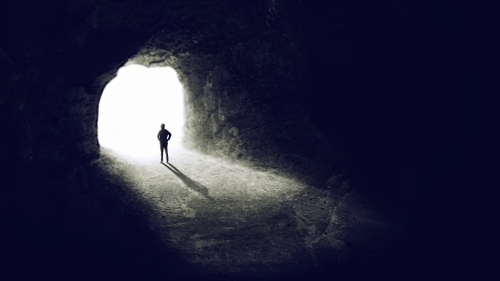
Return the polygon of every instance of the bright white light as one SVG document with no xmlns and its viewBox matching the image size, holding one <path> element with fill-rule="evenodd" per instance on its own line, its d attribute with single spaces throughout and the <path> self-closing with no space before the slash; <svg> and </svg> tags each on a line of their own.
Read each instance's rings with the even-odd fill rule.
<svg viewBox="0 0 500 281">
<path fill-rule="evenodd" d="M 169 67 L 149 68 L 138 65 L 130 65 L 121 68 L 118 72 L 118 76 L 108 83 L 104 90 L 99 104 L 98 137 L 101 146 L 113 150 L 117 153 L 141 160 L 149 159 L 155 156 L 159 159 L 159 143 L 156 137 L 162 122 L 173 135 L 169 144 L 169 152 L 181 148 L 181 144 L 184 133 L 184 103 L 182 86 L 177 77 L 175 70 Z"/>
</svg>

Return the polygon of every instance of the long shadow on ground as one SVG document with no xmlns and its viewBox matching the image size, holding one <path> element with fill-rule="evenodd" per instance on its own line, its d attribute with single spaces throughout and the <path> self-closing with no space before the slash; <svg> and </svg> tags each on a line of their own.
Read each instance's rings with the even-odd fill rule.
<svg viewBox="0 0 500 281">
<path fill-rule="evenodd" d="M 193 180 L 184 174 L 180 171 L 173 165 L 169 163 L 167 164 L 163 163 L 163 165 L 173 172 L 176 176 L 182 180 L 187 187 L 201 194 L 208 199 L 213 200 L 215 200 L 209 195 L 208 188 L 201 184 Z"/>
</svg>

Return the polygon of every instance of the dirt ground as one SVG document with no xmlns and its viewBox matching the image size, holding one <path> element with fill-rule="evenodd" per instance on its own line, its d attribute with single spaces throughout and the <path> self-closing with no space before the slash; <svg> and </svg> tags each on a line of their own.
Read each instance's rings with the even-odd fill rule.
<svg viewBox="0 0 500 281">
<path fill-rule="evenodd" d="M 298 180 L 279 175 L 271 171 L 254 169 L 184 149 L 178 149 L 170 152 L 170 163 L 159 163 L 159 155 L 133 159 L 124 157 L 104 149 L 101 158 L 94 163 L 111 175 L 123 178 L 134 193 L 151 207 L 148 224 L 151 231 L 156 232 L 165 244 L 178 250 L 185 261 L 197 268 L 200 274 L 224 274 L 243 275 L 276 274 L 310 270 L 332 262 L 341 262 L 352 257 L 373 251 L 382 246 L 394 236 L 396 227 L 345 186 L 334 190 L 305 185 Z"/>
</svg>

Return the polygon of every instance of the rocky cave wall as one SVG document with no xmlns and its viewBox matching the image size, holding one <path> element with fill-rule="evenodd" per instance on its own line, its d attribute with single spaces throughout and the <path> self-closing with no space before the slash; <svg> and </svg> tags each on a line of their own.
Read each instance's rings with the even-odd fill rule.
<svg viewBox="0 0 500 281">
<path fill-rule="evenodd" d="M 281 170 L 313 175 L 318 179 L 327 177 L 340 158 L 334 150 L 340 151 L 358 179 L 385 203 L 391 201 L 401 205 L 415 203 L 411 187 L 430 165 L 437 171 L 442 160 L 432 163 L 454 131 L 468 123 L 461 114 L 467 89 L 464 63 L 461 37 L 449 30 L 446 5 L 360 1 L 250 1 L 154 1 L 131 0 L 127 1 L 21 1 L 1 1 L 0 11 L 0 123 L 3 131 L 0 143 L 2 190 L 2 218 L 10 231 L 4 232 L 10 240 L 26 243 L 24 250 L 13 248 L 8 253 L 31 254 L 30 247 L 41 247 L 46 238 L 62 247 L 56 232 L 64 233 L 75 208 L 68 199 L 88 192 L 90 186 L 85 165 L 98 155 L 96 123 L 99 98 L 105 85 L 129 59 L 148 65 L 169 65 L 176 69 L 186 90 L 188 136 L 194 148 L 212 154 L 250 162 L 256 165 L 265 163 Z M 420 180 L 420 194 L 432 193 L 428 180 Z M 109 196 L 88 208 L 99 209 L 108 203 Z M 34 238 L 29 234 L 34 229 L 44 230 Z M 313 161 L 309 168 L 304 168 L 302 161 Z M 87 222 L 92 229 L 92 220 L 87 218 Z"/>
<path fill-rule="evenodd" d="M 200 151 L 221 157 L 250 163 L 258 167 L 269 168 L 296 176 L 302 179 L 315 180 L 324 186 L 327 178 L 332 173 L 335 162 L 340 162 L 339 154 L 334 156 L 332 148 L 306 112 L 304 100 L 312 98 L 306 90 L 307 71 L 308 66 L 302 54 L 301 30 L 292 24 L 301 19 L 296 7 L 277 1 L 252 3 L 206 7 L 203 11 L 211 16 L 200 18 L 191 12 L 187 18 L 179 10 L 177 16 L 169 17 L 172 24 L 187 23 L 184 27 L 171 29 L 166 27 L 152 37 L 129 62 L 152 66 L 170 66 L 176 69 L 184 86 L 186 102 L 186 121 L 187 145 Z"/>
<path fill-rule="evenodd" d="M 5 59 L 11 62 L 9 66 L 23 69 L 20 80 L 15 85 L 22 88 L 5 92 L 12 100 L 4 103 L 10 105 L 4 113 L 10 120 L 9 130 L 16 135 L 6 147 L 19 147 L 5 152 L 25 164 L 52 163 L 66 168 L 70 162 L 97 157 L 98 148 L 96 128 L 98 101 L 103 88 L 113 77 L 120 66 L 129 60 L 148 65 L 169 65 L 178 71 L 186 92 L 187 138 L 196 149 L 218 156 L 252 163 L 258 167 L 264 167 L 324 182 L 332 172 L 334 161 L 339 161 L 339 155 L 334 156 L 328 142 L 317 129 L 305 110 L 304 99 L 312 98 L 306 90 L 308 75 L 301 30 L 293 22 L 300 21 L 299 4 L 282 1 L 262 1 L 255 3 L 236 1 L 229 3 L 214 1 L 174 2 L 152 1 L 146 5 L 140 1 L 91 3 L 75 1 L 64 5 L 32 5 L 25 8 L 20 3 L 12 6 L 20 13 L 25 13 L 26 22 L 17 22 L 16 30 L 39 30 L 38 34 L 11 34 L 12 40 L 2 45 Z M 36 124 L 31 120 L 32 116 L 38 116 Z M 41 10 L 45 12 L 40 15 L 31 14 Z M 32 27 L 37 20 L 43 23 Z"/>
<path fill-rule="evenodd" d="M 145 64 L 173 66 L 178 72 L 186 90 L 187 118 L 187 133 L 195 148 L 212 154 L 251 162 L 324 180 L 342 158 L 357 170 L 356 178 L 364 178 L 367 185 L 389 186 L 392 176 L 415 168 L 410 159 L 421 157 L 420 152 L 438 149 L 439 145 L 429 150 L 421 147 L 426 135 L 440 133 L 435 128 L 446 119 L 447 86 L 443 76 L 455 66 L 447 64 L 450 56 L 432 46 L 433 35 L 421 31 L 412 6 L 363 5 L 347 2 L 306 4 L 301 1 L 261 1 L 253 4 L 248 1 L 147 1 L 113 2 L 71 1 L 62 5 L 54 1 L 42 4 L 26 2 L 6 3 L 2 20 L 2 80 L 2 120 L 11 136 L 3 141 L 2 154 L 22 166 L 39 165 L 48 169 L 70 167 L 98 156 L 96 125 L 98 100 L 103 88 L 113 77 L 119 68 L 131 58 Z M 387 20 L 382 21 L 371 11 L 376 11 Z M 437 43 L 446 46 L 446 41 Z"/>
</svg>

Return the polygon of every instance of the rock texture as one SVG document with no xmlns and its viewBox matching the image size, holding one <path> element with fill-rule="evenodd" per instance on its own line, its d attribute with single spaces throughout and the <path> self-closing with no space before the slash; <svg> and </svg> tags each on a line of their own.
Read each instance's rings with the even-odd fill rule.
<svg viewBox="0 0 500 281">
<path fill-rule="evenodd" d="M 193 269 L 179 260 L 175 249 L 158 247 L 163 244 L 143 222 L 147 208 L 126 190 L 127 183 L 91 166 L 92 161 L 102 161 L 97 136 L 98 105 L 103 89 L 125 63 L 137 63 L 152 67 L 171 66 L 177 71 L 185 91 L 186 115 L 186 145 L 197 151 L 304 183 L 314 192 L 336 194 L 346 188 L 398 219 L 415 218 L 428 199 L 435 198 L 432 176 L 442 170 L 442 163 L 461 146 L 445 146 L 463 124 L 471 125 L 461 116 L 469 83 L 461 73 L 468 65 L 456 60 L 464 51 L 460 32 L 450 32 L 448 17 L 439 17 L 434 11 L 452 11 L 446 6 L 408 3 L 359 1 L 245 0 L 95 0 L 47 1 L 22 0 L 0 2 L 0 137 L 1 181 L 0 212 L 7 246 L 3 253 L 10 262 L 6 267 L 29 276 L 26 265 L 43 275 L 58 273 L 61 279 L 90 267 L 87 278 L 95 277 L 103 269 L 112 277 L 158 277 L 147 273 L 160 264 L 171 263 L 172 267 L 155 271 L 167 274 L 176 267 L 181 272 Z M 325 249 L 339 241 L 358 241 L 356 235 L 337 219 L 313 227 L 306 222 L 317 206 L 298 201 L 293 210 L 305 221 L 294 226 L 310 234 L 306 249 L 318 257 L 330 255 Z M 402 259 L 393 258 L 408 252 L 406 247 L 391 249 L 381 258 L 375 254 L 350 265 L 354 272 L 358 265 L 372 269 L 386 261 L 396 263 L 398 268 L 415 270 Z M 349 213 L 355 222 L 358 209 L 345 208 L 333 194 L 326 205 L 337 208 L 339 218 Z M 412 251 L 431 252 L 425 242 L 411 244 Z M 427 233 L 414 226 L 408 240 Z M 321 239 L 324 230 L 332 235 Z M 437 157 L 444 147 L 447 154 Z M 431 220 L 438 229 L 441 222 Z M 431 218 L 432 210 L 423 209 Z"/>
<path fill-rule="evenodd" d="M 242 161 L 248 161 L 257 166 L 276 169 L 311 180 L 320 179 L 324 182 L 333 171 L 333 164 L 341 162 L 340 155 L 334 157 L 332 148 L 306 112 L 303 100 L 310 98 L 305 90 L 302 66 L 307 68 L 300 56 L 299 30 L 290 23 L 298 19 L 297 11 L 281 3 L 272 1 L 267 3 L 239 3 L 237 8 L 231 9 L 231 5 L 210 5 L 202 9 L 211 17 L 201 17 L 192 11 L 192 7 L 175 10 L 175 14 L 162 27 L 162 31 L 155 34 L 128 62 L 153 66 L 170 66 L 176 69 L 183 84 L 186 97 L 187 143 L 190 147 L 221 157 Z M 190 32 L 180 28 L 169 28 L 185 21 Z"/>
</svg>

